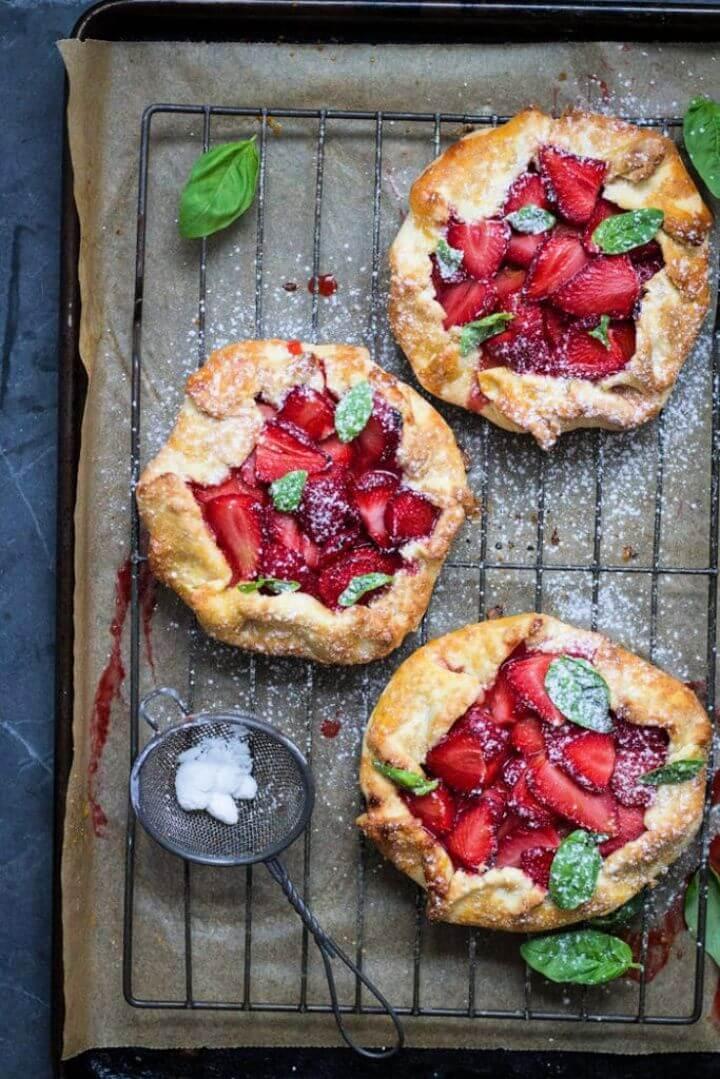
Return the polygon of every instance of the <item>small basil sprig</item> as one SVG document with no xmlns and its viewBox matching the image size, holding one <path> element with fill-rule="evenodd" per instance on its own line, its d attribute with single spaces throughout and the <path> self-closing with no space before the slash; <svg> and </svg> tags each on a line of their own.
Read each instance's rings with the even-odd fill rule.
<svg viewBox="0 0 720 1079">
<path fill-rule="evenodd" d="M 705 949 L 720 967 L 720 877 L 711 867 L 708 872 L 708 889 L 706 911 L 705 938 Z M 699 873 L 695 873 L 687 888 L 685 897 L 684 912 L 686 927 L 697 940 L 697 929 L 699 898 Z"/>
<path fill-rule="evenodd" d="M 551 865 L 549 881 L 549 893 L 554 903 L 562 910 L 573 910 L 592 898 L 602 864 L 602 858 L 597 848 L 595 836 L 581 829 L 572 832 L 562 840 L 556 852 Z"/>
<path fill-rule="evenodd" d="M 568 720 L 585 728 L 605 733 L 612 731 L 613 725 L 609 710 L 610 698 L 608 684 L 587 660 L 562 656 L 550 664 L 545 677 L 545 688 L 552 701 Z"/>
<path fill-rule="evenodd" d="M 645 785 L 655 786 L 680 784 L 694 778 L 705 765 L 704 759 L 687 758 L 670 763 L 646 773 L 639 777 L 639 782 Z"/>
<path fill-rule="evenodd" d="M 463 251 L 452 247 L 448 244 L 446 240 L 441 238 L 438 242 L 435 252 L 437 266 L 441 277 L 445 280 L 451 280 L 461 267 L 463 259 Z"/>
<path fill-rule="evenodd" d="M 288 472 L 280 478 L 272 482 L 269 489 L 275 509 L 281 512 L 293 512 L 298 508 L 308 476 L 308 471 L 300 469 Z"/>
<path fill-rule="evenodd" d="M 589 331 L 589 335 L 602 343 L 606 349 L 610 349 L 610 342 L 608 334 L 610 319 L 608 315 L 602 315 L 599 324 L 593 329 Z"/>
<path fill-rule="evenodd" d="M 486 340 L 503 332 L 507 328 L 507 324 L 515 318 L 514 314 L 507 312 L 497 312 L 466 324 L 462 327 L 460 335 L 460 352 L 463 357 L 476 348 Z"/>
<path fill-rule="evenodd" d="M 684 118 L 683 132 L 685 145 L 694 166 L 711 192 L 716 197 L 720 197 L 720 104 L 705 96 L 697 96 L 691 101 Z"/>
<path fill-rule="evenodd" d="M 527 234 L 539 234 L 548 230 L 554 226 L 556 222 L 554 215 L 535 204 L 530 204 L 506 215 L 506 220 L 516 231 Z"/>
<path fill-rule="evenodd" d="M 630 969 L 641 969 L 640 965 L 634 962 L 630 947 L 621 939 L 594 929 L 583 929 L 530 939 L 522 944 L 520 950 L 523 957 L 530 967 L 554 982 L 584 985 L 597 985 L 605 983 L 623 975 Z"/>
<path fill-rule="evenodd" d="M 352 578 L 347 586 L 340 596 L 338 602 L 341 607 L 349 607 L 355 604 L 367 593 L 392 582 L 394 576 L 376 572 L 356 576 Z"/>
<path fill-rule="evenodd" d="M 292 592 L 296 591 L 300 589 L 300 582 L 275 578 L 268 578 L 260 577 L 253 581 L 240 583 L 237 587 L 240 592 L 246 594 L 254 593 L 265 587 L 276 594 Z"/>
<path fill-rule="evenodd" d="M 621 254 L 643 245 L 651 240 L 663 224 L 664 213 L 661 209 L 648 208 L 634 210 L 608 217 L 597 226 L 592 235 L 593 242 L 606 254 Z"/>
<path fill-rule="evenodd" d="M 193 166 L 180 198 L 179 219 L 179 233 L 186 238 L 206 237 L 230 225 L 248 209 L 255 197 L 259 168 L 259 158 L 254 136 L 248 140 L 223 144 L 201 155 Z"/>
<path fill-rule="evenodd" d="M 390 765 L 375 759 L 372 763 L 376 770 L 392 781 L 395 785 L 411 792 L 416 796 L 420 796 L 430 793 L 438 787 L 439 780 L 429 780 L 426 776 Z"/>
<path fill-rule="evenodd" d="M 372 412 L 373 404 L 373 397 L 372 388 L 368 381 L 362 381 L 356 384 L 341 397 L 336 407 L 335 414 L 335 429 L 340 440 L 344 443 L 350 442 L 362 432 L 366 425 Z"/>
<path fill-rule="evenodd" d="M 592 927 L 603 930 L 613 930 L 627 925 L 641 912 L 644 901 L 644 890 L 634 896 L 624 904 L 608 914 L 591 919 L 589 923 Z"/>
</svg>

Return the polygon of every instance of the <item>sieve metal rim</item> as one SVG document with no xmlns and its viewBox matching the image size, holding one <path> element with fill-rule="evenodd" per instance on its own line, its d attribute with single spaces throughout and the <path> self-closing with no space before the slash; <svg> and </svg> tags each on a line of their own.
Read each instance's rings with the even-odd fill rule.
<svg viewBox="0 0 720 1079">
<path fill-rule="evenodd" d="M 309 763 L 294 742 L 275 727 L 247 713 L 236 711 L 211 711 L 193 714 L 167 724 L 153 736 L 138 754 L 132 765 L 129 784 L 129 793 L 132 810 L 146 832 L 163 848 L 187 861 L 213 866 L 234 866 L 254 864 L 273 858 L 291 845 L 305 829 L 313 811 L 315 798 L 315 785 Z M 204 856 L 188 852 L 186 847 L 176 843 L 160 832 L 147 820 L 140 806 L 140 773 L 145 760 L 167 736 L 180 730 L 202 726 L 209 726 L 218 722 L 224 722 L 255 730 L 279 742 L 296 761 L 304 789 L 305 805 L 297 821 L 286 837 L 254 856 Z"/>
</svg>

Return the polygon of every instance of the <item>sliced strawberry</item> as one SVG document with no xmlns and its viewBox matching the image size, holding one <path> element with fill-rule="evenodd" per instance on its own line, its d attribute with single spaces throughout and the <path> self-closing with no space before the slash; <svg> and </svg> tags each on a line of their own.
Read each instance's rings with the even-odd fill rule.
<svg viewBox="0 0 720 1079">
<path fill-rule="evenodd" d="M 617 344 L 610 337 L 610 348 L 606 347 L 601 341 L 591 336 L 587 330 L 577 326 L 571 326 L 560 345 L 555 351 L 548 371 L 557 377 L 585 379 L 591 381 L 598 381 L 622 370 L 627 365 L 627 359 Z"/>
<path fill-rule="evenodd" d="M 215 498 L 233 494 L 242 494 L 249 495 L 261 503 L 267 501 L 267 494 L 260 488 L 248 485 L 242 478 L 241 469 L 234 469 L 228 478 L 219 484 L 211 486 L 191 485 L 196 500 L 202 504 L 206 504 Z"/>
<path fill-rule="evenodd" d="M 635 268 L 642 285 L 664 267 L 664 260 L 661 247 L 656 240 L 652 240 L 645 244 L 628 252 L 629 257 Z"/>
<path fill-rule="evenodd" d="M 244 483 L 251 488 L 256 488 L 258 481 L 255 468 L 256 464 L 256 451 L 254 448 L 251 453 L 245 460 L 240 468 L 240 475 Z"/>
<path fill-rule="evenodd" d="M 266 506 L 264 513 L 264 530 L 267 541 L 272 544 L 278 543 L 293 551 L 302 553 L 302 537 L 297 519 L 291 514 L 281 513 L 270 506 Z"/>
<path fill-rule="evenodd" d="M 259 565 L 262 540 L 262 525 L 261 506 L 254 497 L 243 494 L 234 494 L 213 499 L 205 507 L 206 518 L 215 535 L 219 546 L 231 566 L 233 573 L 232 583 L 241 580 L 250 580 L 256 575 Z"/>
<path fill-rule="evenodd" d="M 484 701 L 484 705 L 490 712 L 495 723 L 504 726 L 509 726 L 515 723 L 517 717 L 515 707 L 515 699 L 511 688 L 503 672 L 500 672 L 493 686 L 487 691 Z"/>
<path fill-rule="evenodd" d="M 511 297 L 519 293 L 523 287 L 526 276 L 524 270 L 505 266 L 498 273 L 493 280 L 497 301 L 497 310 L 507 310 Z"/>
<path fill-rule="evenodd" d="M 484 706 L 475 703 L 453 727 L 453 731 L 470 733 L 479 740 L 482 746 L 486 765 L 485 785 L 488 786 L 495 781 L 508 755 L 509 747 L 510 729 L 497 724 Z"/>
<path fill-rule="evenodd" d="M 615 720 L 614 735 L 618 748 L 643 754 L 647 765 L 647 771 L 659 767 L 665 762 L 669 740 L 666 730 L 660 727 L 652 725 L 638 725 L 619 718 Z"/>
<path fill-rule="evenodd" d="M 447 234 L 447 242 L 452 247 L 463 251 L 463 264 L 468 273 L 476 278 L 489 279 L 496 273 L 505 256 L 510 236 L 510 227 L 502 220 L 484 219 L 472 224 L 455 221 L 450 224 Z"/>
<path fill-rule="evenodd" d="M 529 758 L 537 754 L 545 753 L 545 741 L 540 722 L 533 716 L 528 716 L 519 720 L 512 729 L 511 736 L 512 745 L 522 756 Z"/>
<path fill-rule="evenodd" d="M 539 249 L 529 269 L 525 286 L 525 296 L 531 300 L 540 300 L 548 297 L 574 278 L 588 262 L 587 255 L 579 238 L 573 234 L 555 230 L 547 239 Z"/>
<path fill-rule="evenodd" d="M 369 546 L 369 542 L 363 534 L 359 523 L 353 522 L 339 532 L 327 543 L 320 548 L 318 554 L 318 566 L 324 568 L 331 564 L 341 553 Z"/>
<path fill-rule="evenodd" d="M 485 783 L 488 773 L 485 749 L 481 740 L 470 731 L 461 729 L 451 731 L 427 753 L 426 768 L 451 787 L 463 792 L 470 793 L 480 790 Z"/>
<path fill-rule="evenodd" d="M 525 268 L 529 267 L 537 253 L 547 238 L 546 234 L 521 234 L 513 233 L 508 244 L 507 261 L 517 266 Z"/>
<path fill-rule="evenodd" d="M 536 205 L 544 209 L 548 209 L 550 204 L 543 179 L 538 173 L 526 172 L 517 177 L 509 189 L 503 209 L 503 215 L 505 216 L 527 205 Z"/>
<path fill-rule="evenodd" d="M 548 759 L 554 764 L 563 765 L 566 747 L 580 734 L 577 725 L 567 722 L 559 725 L 548 725 L 543 728 L 543 733 Z"/>
<path fill-rule="evenodd" d="M 567 317 L 552 307 L 548 306 L 543 308 L 544 327 L 546 337 L 552 349 L 556 351 L 563 342 L 567 333 L 568 325 Z"/>
<path fill-rule="evenodd" d="M 490 281 L 469 280 L 459 284 L 450 286 L 443 295 L 442 304 L 445 310 L 444 327 L 447 330 L 456 325 L 462 325 L 479 318 L 491 311 L 495 305 L 496 299 L 494 288 Z"/>
<path fill-rule="evenodd" d="M 386 520 L 386 511 L 389 502 L 399 486 L 399 479 L 395 473 L 381 470 L 366 472 L 355 484 L 353 491 L 353 499 L 368 534 L 380 547 L 387 548 L 392 546 Z"/>
<path fill-rule="evenodd" d="M 582 241 L 588 253 L 595 255 L 599 254 L 601 250 L 598 245 L 593 242 L 592 237 L 595 230 L 601 222 L 622 212 L 617 205 L 606 199 L 600 198 L 596 202 L 591 215 L 586 225 L 582 235 Z"/>
<path fill-rule="evenodd" d="M 644 814 L 643 809 L 626 807 L 621 804 L 617 806 L 618 826 L 617 834 L 600 845 L 600 852 L 603 856 L 607 856 L 626 844 L 637 838 L 645 831 Z"/>
<path fill-rule="evenodd" d="M 285 399 L 277 417 L 281 421 L 288 421 L 305 431 L 308 436 L 316 442 L 331 435 L 334 429 L 334 403 L 328 394 L 319 392 L 305 385 L 298 385 L 293 388 Z"/>
<path fill-rule="evenodd" d="M 350 468 L 353 460 L 353 446 L 349 443 L 344 443 L 336 436 L 331 436 L 320 443 L 320 449 L 329 455 L 335 465 L 346 468 Z"/>
<path fill-rule="evenodd" d="M 520 373 L 531 372 L 543 373 L 551 362 L 552 356 L 545 337 L 543 314 L 539 305 L 519 304 L 515 308 L 515 316 L 506 331 L 487 340 L 483 345 L 483 354 L 487 356 L 489 361 L 499 366 L 507 366 Z"/>
<path fill-rule="evenodd" d="M 601 791 L 607 788 L 615 766 L 615 748 L 612 734 L 588 731 L 571 740 L 564 749 L 563 762 L 566 770 L 571 777 L 583 786 L 596 791 Z"/>
<path fill-rule="evenodd" d="M 328 607 L 336 607 L 340 596 L 354 577 L 374 573 L 393 575 L 399 567 L 399 559 L 368 547 L 353 550 L 336 558 L 319 573 L 318 588 L 320 596 Z M 366 605 L 378 597 L 382 593 L 380 589 L 366 593 L 357 603 Z"/>
<path fill-rule="evenodd" d="M 549 697 L 545 688 L 545 677 L 551 663 L 560 657 L 556 654 L 543 652 L 536 652 L 523 659 L 514 661 L 507 666 L 506 674 L 511 686 L 517 697 L 524 704 L 539 714 L 546 722 L 557 725 L 564 723 L 565 718 Z"/>
<path fill-rule="evenodd" d="M 447 850 L 454 861 L 468 869 L 477 870 L 489 863 L 497 849 L 497 830 L 495 806 L 486 798 L 481 798 L 468 809 L 460 814 L 447 840 Z"/>
<path fill-rule="evenodd" d="M 507 866 L 520 867 L 523 852 L 533 849 L 547 849 L 553 852 L 560 844 L 560 836 L 554 827 L 550 825 L 540 828 L 528 828 L 520 823 L 500 839 L 496 862 L 497 866 Z"/>
<path fill-rule="evenodd" d="M 566 220 L 574 224 L 585 224 L 591 216 L 606 174 L 606 166 L 603 161 L 585 157 L 579 157 L 557 147 L 547 145 L 540 150 L 539 159 L 541 172 L 552 188 L 559 211 Z"/>
<path fill-rule="evenodd" d="M 608 334 L 611 341 L 614 346 L 619 349 L 625 360 L 625 363 L 629 362 L 635 353 L 636 347 L 636 334 L 635 323 L 631 321 L 620 322 L 612 323 L 609 329 Z"/>
<path fill-rule="evenodd" d="M 545 826 L 553 822 L 554 816 L 550 809 L 538 801 L 532 793 L 528 784 L 527 769 L 520 777 L 510 793 L 509 800 L 509 805 L 512 811 L 526 822 L 528 826 L 533 828 Z"/>
<path fill-rule="evenodd" d="M 333 468 L 307 479 L 297 512 L 298 518 L 303 528 L 313 542 L 320 545 L 327 543 L 345 529 L 356 517 L 349 490 L 349 474 L 345 469 Z"/>
<path fill-rule="evenodd" d="M 451 830 L 455 816 L 456 808 L 455 800 L 450 792 L 442 783 L 436 789 L 425 795 L 419 796 L 405 795 L 404 799 L 411 813 L 418 818 L 426 829 L 436 836 L 444 836 Z"/>
<path fill-rule="evenodd" d="M 320 562 L 321 549 L 307 536 L 303 533 L 301 536 L 301 549 L 302 555 L 308 567 L 312 569 L 317 569 Z"/>
<path fill-rule="evenodd" d="M 396 464 L 396 455 L 402 433 L 402 414 L 392 407 L 381 394 L 375 393 L 373 397 L 373 411 L 364 429 L 352 443 L 354 453 L 353 466 L 356 476 L 375 468 L 394 468 Z"/>
<path fill-rule="evenodd" d="M 453 284 L 457 284 L 466 279 L 467 275 L 462 263 L 453 273 L 441 272 L 435 255 L 431 255 L 431 262 L 432 267 L 431 274 L 431 279 L 438 301 L 442 303 L 442 298 L 447 289 Z"/>
<path fill-rule="evenodd" d="M 266 425 L 261 434 L 256 449 L 256 473 L 259 480 L 265 483 L 270 483 L 280 478 L 290 471 L 305 470 L 311 474 L 321 471 L 328 466 L 329 457 L 313 444 L 302 429 L 289 424 L 281 425 L 275 421 Z"/>
<path fill-rule="evenodd" d="M 440 513 L 439 509 L 423 495 L 408 489 L 400 488 L 392 496 L 388 504 L 385 518 L 392 546 L 401 546 L 412 540 L 428 536 L 434 528 Z"/>
<path fill-rule="evenodd" d="M 653 790 L 650 786 L 639 783 L 640 777 L 660 765 L 653 763 L 640 751 L 620 749 L 616 754 L 616 762 L 611 781 L 611 790 L 616 799 L 623 805 L 629 807 L 648 807 L 653 800 Z"/>
<path fill-rule="evenodd" d="M 501 770 L 501 780 L 508 789 L 512 789 L 524 773 L 527 767 L 527 761 L 521 756 L 514 755 L 507 758 L 503 764 Z"/>
<path fill-rule="evenodd" d="M 521 857 L 521 868 L 532 880 L 536 885 L 544 890 L 548 889 L 551 866 L 555 855 L 555 850 L 538 847 L 533 847 L 523 851 Z"/>
<path fill-rule="evenodd" d="M 611 836 L 616 834 L 618 826 L 615 800 L 608 794 L 592 794 L 582 789 L 546 758 L 539 755 L 531 760 L 527 773 L 528 782 L 531 790 L 537 799 L 557 814 L 587 829 Z"/>
<path fill-rule="evenodd" d="M 613 318 L 627 318 L 631 316 L 640 293 L 640 280 L 630 260 L 626 255 L 601 256 L 592 260 L 566 284 L 554 293 L 552 301 L 563 310 L 578 317 L 600 316 L 606 314 Z"/>
<path fill-rule="evenodd" d="M 279 543 L 267 545 L 263 548 L 261 562 L 261 575 L 282 580 L 292 580 L 299 581 L 303 587 L 309 579 L 309 571 L 301 555 Z"/>
</svg>

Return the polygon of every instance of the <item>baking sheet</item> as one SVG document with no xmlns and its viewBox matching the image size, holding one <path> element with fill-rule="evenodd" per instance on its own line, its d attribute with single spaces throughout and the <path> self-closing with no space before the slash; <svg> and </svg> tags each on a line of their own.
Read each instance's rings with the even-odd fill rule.
<svg viewBox="0 0 720 1079">
<path fill-rule="evenodd" d="M 127 556 L 129 524 L 129 388 L 139 127 L 144 106 L 156 102 L 512 113 L 531 101 L 550 110 L 578 103 L 632 114 L 679 114 L 695 92 L 717 93 L 715 47 L 602 44 L 492 47 L 114 44 L 62 42 L 71 82 L 69 124 L 82 233 L 82 357 L 91 377 L 83 430 L 77 515 L 75 760 L 69 790 L 63 870 L 66 1001 L 65 1055 L 110 1045 L 184 1046 L 339 1044 L 331 1016 L 139 1011 L 122 1000 L 122 910 L 129 712 L 121 695 L 113 704 L 109 736 L 90 790 L 109 822 L 96 837 L 88 797 L 93 701 L 110 650 L 117 570 Z M 397 1005 L 412 1005 L 416 889 L 368 849 L 358 876 L 356 759 L 364 713 L 399 662 L 419 643 L 416 635 L 391 658 L 362 670 L 315 670 L 312 696 L 306 663 L 258 659 L 253 674 L 248 656 L 189 633 L 193 620 L 180 602 L 163 589 L 152 622 L 153 669 L 143 648 L 143 690 L 158 682 L 185 690 L 192 647 L 195 707 L 251 706 L 305 746 L 310 745 L 319 792 L 311 830 L 310 898 L 319 917 L 352 955 L 357 937 L 356 890 L 365 888 L 363 943 L 366 969 Z M 178 239 L 175 221 L 178 191 L 201 142 L 201 118 L 157 116 L 153 124 L 143 338 L 143 463 L 163 443 L 180 401 L 184 378 L 197 364 L 197 246 Z M 341 286 L 333 299 L 320 301 L 320 339 L 368 342 L 374 125 L 331 123 L 326 148 L 321 271 L 334 272 Z M 264 331 L 268 336 L 308 336 L 316 123 L 282 120 L 268 140 Z M 665 564 L 706 565 L 708 544 L 710 381 L 709 335 L 705 332 L 668 408 L 661 559 Z M 133 989 L 140 996 L 184 996 L 183 867 L 139 834 Z M 602 561 L 648 565 L 652 556 L 657 433 L 654 426 L 605 440 Z M 239 998 L 242 991 L 246 889 L 245 871 L 193 869 L 191 879 L 195 996 Z M 610 1049 L 632 1052 L 678 1049 L 678 1032 L 670 1028 L 599 1028 L 412 1018 L 406 1024 L 411 1045 Z M 488 551 L 496 561 L 535 561 L 538 451 L 530 442 L 492 429 L 488 439 Z M 566 438 L 547 460 L 545 564 L 588 563 L 592 557 L 595 435 L 581 432 Z M 253 876 L 252 1001 L 298 1001 L 302 938 L 299 923 L 260 867 Z M 207 348 L 253 333 L 255 222 L 253 213 L 208 245 Z M 705 676 L 706 577 L 661 576 L 656 660 L 685 679 Z M 439 635 L 502 605 L 507 613 L 533 607 L 535 575 L 525 571 L 488 570 L 485 595 L 479 596 L 477 571 L 447 567 L 435 592 L 428 621 L 428 635 Z M 423 926 L 419 992 L 421 1006 L 462 1007 L 468 1003 L 468 932 L 453 926 Z M 411 181 L 432 155 L 432 126 L 386 124 L 383 164 L 381 250 L 384 254 L 400 222 Z M 602 575 L 598 626 L 645 655 L 649 649 L 650 577 L 631 573 Z M 477 932 L 475 998 L 479 1007 L 515 1007 L 523 997 L 516 939 Z M 665 970 L 648 988 L 648 1011 L 690 1011 L 692 945 L 682 934 Z M 581 625 L 591 619 L 591 576 L 548 570 L 544 576 L 544 610 Z M 447 408 L 446 413 L 470 458 L 472 486 L 481 487 L 480 420 Z M 588 995 L 591 1009 L 633 1007 L 637 987 L 624 982 Z M 706 1020 L 679 1035 L 686 1049 L 713 1049 L 719 1032 Z M 455 545 L 455 561 L 478 559 L 480 528 L 470 521 Z M 410 378 L 382 320 L 376 359 Z M 533 1006 L 560 1007 L 567 991 L 533 980 Z M 326 988 L 311 944 L 307 999 L 324 1004 Z M 214 120 L 212 140 L 248 136 L 258 124 Z M 353 1019 L 358 1035 L 377 1042 L 381 1029 L 374 1018 Z M 287 854 L 290 872 L 301 874 L 303 850 L 300 842 Z M 325 739 L 320 728 L 325 719 L 341 719 L 339 736 Z M 341 1000 L 354 1003 L 354 982 L 340 977 Z M 460 134 L 447 125 L 444 142 Z"/>
</svg>

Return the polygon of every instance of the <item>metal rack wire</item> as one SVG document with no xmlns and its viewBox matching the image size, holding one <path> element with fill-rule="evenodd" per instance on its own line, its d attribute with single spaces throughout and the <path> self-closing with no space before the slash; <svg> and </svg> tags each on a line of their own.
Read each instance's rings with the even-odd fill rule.
<svg viewBox="0 0 720 1079">
<path fill-rule="evenodd" d="M 496 125 L 505 117 L 449 113 L 375 112 L 322 109 L 275 109 L 155 104 L 146 109 L 141 128 L 131 391 L 131 460 L 133 492 L 140 472 L 141 358 L 151 123 L 158 114 L 181 114 L 202 117 L 202 148 L 209 149 L 213 117 L 253 117 L 260 123 L 255 260 L 255 335 L 263 337 L 263 272 L 265 227 L 267 138 L 270 118 L 316 121 L 314 219 L 312 242 L 312 297 L 309 340 L 316 340 L 326 135 L 334 120 L 374 124 L 374 169 L 372 251 L 367 343 L 373 355 L 378 355 L 381 320 L 380 267 L 380 222 L 384 126 L 391 121 L 430 126 L 432 154 L 439 154 L 443 124 Z M 720 321 L 715 310 L 712 355 L 712 407 L 708 558 L 705 567 L 661 565 L 661 547 L 666 430 L 664 413 L 656 423 L 656 477 L 651 565 L 603 564 L 601 554 L 606 434 L 600 430 L 586 435 L 594 440 L 594 505 L 592 559 L 588 562 L 546 563 L 545 554 L 547 456 L 540 454 L 534 562 L 488 560 L 487 515 L 481 519 L 479 558 L 475 561 L 449 560 L 446 566 L 478 572 L 480 618 L 484 617 L 488 569 L 533 573 L 535 610 L 542 610 L 545 570 L 587 575 L 591 581 L 591 628 L 597 628 L 601 574 L 639 574 L 650 578 L 649 654 L 654 658 L 658 637 L 659 581 L 665 575 L 679 574 L 706 578 L 708 599 L 706 651 L 708 711 L 714 715 L 715 699 L 720 472 Z M 420 977 L 423 947 L 422 895 L 418 892 L 412 962 L 413 976 L 412 1005 L 397 1008 L 401 1014 L 446 1017 L 684 1025 L 697 1021 L 702 1013 L 709 834 L 710 786 L 708 782 L 702 837 L 698 942 L 694 957 L 691 1007 L 686 1015 L 654 1014 L 648 1010 L 646 972 L 640 976 L 636 1010 L 624 1012 L 590 1010 L 583 992 L 579 1009 L 545 1010 L 533 1007 L 531 973 L 526 969 L 522 1002 L 510 1009 L 484 1009 L 477 987 L 478 945 L 476 932 L 469 932 L 467 1008 L 427 1007 L 421 1002 Z M 253 867 L 246 869 L 245 942 L 241 1000 L 200 1000 L 193 991 L 192 918 L 189 862 L 184 864 L 184 995 L 175 999 L 153 999 L 136 995 L 133 986 L 134 901 L 137 857 L 135 820 L 129 812 L 127 828 L 123 957 L 123 984 L 126 1000 L 137 1008 L 286 1012 L 328 1012 L 329 1006 L 308 1001 L 308 936 L 303 933 L 299 999 L 285 1003 L 256 1001 L 252 997 Z M 133 494 L 131 514 L 131 538 L 130 755 L 133 760 L 139 748 L 140 634 L 139 572 L 142 559 L 138 513 Z M 197 323 L 198 365 L 206 359 L 207 242 L 202 240 L 199 257 Z M 356 962 L 363 963 L 365 853 L 361 844 L 357 871 Z M 489 454 L 489 425 L 483 422 L 480 435 L 481 487 L 477 494 L 486 503 Z M 312 728 L 313 666 L 305 667 L 308 708 L 306 754 L 312 759 Z M 670 132 L 682 126 L 680 117 L 661 117 L 634 121 Z M 199 630 L 192 630 L 187 692 L 191 702 L 195 685 L 195 646 Z M 368 1014 L 378 1010 L 362 1002 L 361 985 L 357 980 L 354 1003 L 342 1006 L 344 1011 Z M 310 831 L 305 833 L 303 858 L 304 890 L 306 894 L 311 862 Z M 649 926 L 647 901 L 642 914 L 641 962 L 648 954 Z M 250 666 L 251 704 L 255 703 L 255 660 Z M 363 691 L 366 715 L 369 701 L 368 679 L 364 676 Z"/>
</svg>

